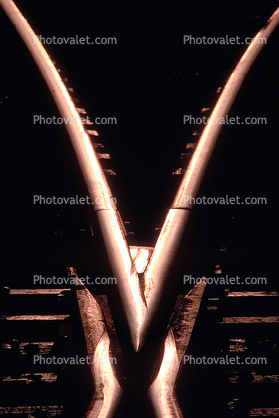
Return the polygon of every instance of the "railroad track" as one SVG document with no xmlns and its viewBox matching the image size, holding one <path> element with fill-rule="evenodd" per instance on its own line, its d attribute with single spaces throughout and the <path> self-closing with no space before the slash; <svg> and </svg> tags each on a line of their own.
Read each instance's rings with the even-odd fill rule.
<svg viewBox="0 0 279 418">
<path fill-rule="evenodd" d="M 79 366 L 66 367 L 64 358 L 86 355 L 86 349 L 74 287 L 70 288 L 11 289 L 7 287 L 1 290 L 1 371 L 0 414 L 6 416 L 38 417 L 71 416 L 71 410 L 77 414 L 81 412 L 84 401 L 88 395 L 88 388 L 81 383 L 75 384 L 76 379 L 80 380 L 81 370 Z M 77 407 L 77 393 L 80 398 L 80 402 Z M 86 376 L 86 369 L 81 372 Z"/>
<path fill-rule="evenodd" d="M 279 384 L 279 339 L 278 335 L 279 319 L 279 290 L 229 288 L 208 285 L 207 288 L 196 286 L 185 296 L 179 297 L 170 322 L 169 334 L 175 343 L 180 373 L 177 384 L 177 396 L 185 416 L 250 417 L 279 416 L 278 392 Z M 98 416 L 95 410 L 101 410 L 106 398 L 111 400 L 112 386 L 106 395 L 100 383 L 98 395 L 93 394 L 93 383 L 96 376 L 93 364 L 67 364 L 67 359 L 89 358 L 93 360 L 101 336 L 106 334 L 105 327 L 113 338 L 117 338 L 106 295 L 100 295 L 94 298 L 74 274 L 77 283 L 70 288 L 52 289 L 1 289 L 1 381 L 0 414 L 6 416 L 38 417 L 73 416 Z M 123 371 L 123 354 L 119 345 L 109 343 L 109 363 L 114 370 L 112 376 L 120 376 Z M 157 377 L 149 389 L 149 397 L 154 390 L 154 406 L 160 411 L 165 400 L 157 395 L 164 392 L 163 358 Z M 173 391 L 178 371 L 171 362 L 171 370 L 165 375 L 168 379 L 173 374 Z M 113 397 L 111 407 L 117 416 L 121 416 L 121 408 L 117 412 L 117 403 Z M 117 396 L 121 402 L 123 392 L 116 379 Z M 170 403 L 169 407 L 175 409 L 175 404 Z M 249 364 L 245 364 L 247 358 L 251 360 Z M 214 365 L 218 358 L 220 365 Z M 203 393 L 203 403 L 199 401 Z M 169 401 L 176 399 L 170 395 Z M 92 386 L 88 385 L 88 381 L 92 381 Z M 165 390 L 170 390 L 167 384 Z"/>
<path fill-rule="evenodd" d="M 276 388 L 278 373 L 274 359 L 270 360 L 271 368 L 250 368 L 245 362 L 248 353 L 253 354 L 252 346 L 264 347 L 261 351 L 266 360 L 277 351 L 277 340 L 272 340 L 272 334 L 278 327 L 278 313 L 275 308 L 278 296 L 276 289 L 271 293 L 248 293 L 242 289 L 234 291 L 216 287 L 217 295 L 206 296 L 213 290 L 203 281 L 195 285 L 187 294 L 179 297 L 170 320 L 163 319 L 161 326 L 158 319 L 164 310 L 165 290 L 193 206 L 185 196 L 196 197 L 221 128 L 221 123 L 206 126 L 197 145 L 168 213 L 154 248 L 128 247 L 127 232 L 112 196 L 106 176 L 98 159 L 108 159 L 105 153 L 95 151 L 103 146 L 95 140 L 99 133 L 90 129 L 80 118 L 86 111 L 76 106 L 56 68 L 29 25 L 11 0 L 1 0 L 0 3 L 15 26 L 32 54 L 50 90 L 63 118 L 76 120 L 74 124 L 67 124 L 67 130 L 83 173 L 91 199 L 99 204 L 94 206 L 112 272 L 117 279 L 119 299 L 128 326 L 131 345 L 128 350 L 123 349 L 123 338 L 118 336 L 106 295 L 97 297 L 92 295 L 80 281 L 75 271 L 71 269 L 70 276 L 75 279 L 74 291 L 70 289 L 71 302 L 62 309 L 58 302 L 65 299 L 67 291 L 56 293 L 25 289 L 21 295 L 18 289 L 3 290 L 4 309 L 1 322 L 3 339 L 4 370 L 2 382 L 6 402 L 13 403 L 15 398 L 9 398 L 9 382 L 19 386 L 30 385 L 17 402 L 16 408 L 21 408 L 25 398 L 26 408 L 36 408 L 39 403 L 38 411 L 25 409 L 22 414 L 46 414 L 61 414 L 65 416 L 108 417 L 123 413 L 123 404 L 131 383 L 132 399 L 139 401 L 148 396 L 155 415 L 159 417 L 206 416 L 225 417 L 263 416 L 278 413 L 277 399 L 268 390 Z M 14 371 L 8 372 L 13 363 L 8 354 L 14 355 L 16 368 L 21 368 L 22 360 L 28 359 L 29 353 L 50 353 L 61 348 L 61 358 L 81 358 L 82 351 L 90 360 L 87 369 L 91 379 L 88 394 L 94 381 L 95 393 L 91 400 L 89 394 L 76 411 L 74 403 L 63 400 L 63 391 L 68 385 L 59 385 L 62 376 L 51 371 L 44 373 L 31 366 L 13 380 Z M 211 115 L 215 121 L 228 113 L 246 75 L 264 45 L 255 43 L 249 46 L 230 77 Z M 182 370 L 187 374 L 191 370 L 192 375 L 184 379 L 188 386 L 187 405 L 182 410 L 180 406 L 183 402 L 176 393 L 177 379 Z M 269 37 L 279 22 L 278 8 L 255 38 Z M 232 368 L 218 362 L 236 351 L 241 359 L 238 367 Z M 10 299 L 17 296 L 24 296 L 26 304 L 21 312 L 12 309 Z M 125 382 L 124 362 L 128 360 L 137 371 L 132 379 L 131 366 L 128 374 L 128 386 Z M 186 365 L 190 360 L 197 361 L 202 353 L 202 347 L 206 347 L 206 364 Z M 39 300 L 54 297 L 49 309 L 58 313 L 45 312 Z M 160 332 L 155 348 L 151 345 L 150 336 L 159 326 Z M 152 346 L 154 364 L 144 362 L 144 356 Z M 80 330 L 84 344 L 80 347 L 74 336 L 73 329 Z M 216 400 L 210 387 L 219 388 L 223 400 Z M 36 382 L 37 398 L 31 402 L 30 388 Z M 212 396 L 203 395 L 203 405 L 199 405 L 200 386 Z M 216 360 L 213 381 L 210 368 Z M 248 300 L 253 313 L 247 312 L 245 308 Z M 273 301 L 273 307 L 268 314 L 270 305 L 262 300 Z M 12 412 L 3 404 L 3 414 Z M 134 406 L 134 416 L 143 416 L 139 412 Z M 71 375 L 71 384 L 79 380 Z M 146 378 L 139 366 L 145 367 Z M 112 353 L 115 364 L 110 363 Z M 267 405 L 263 405 L 267 396 Z"/>
<path fill-rule="evenodd" d="M 279 293 L 276 284 L 273 291 L 259 286 L 245 289 L 241 286 L 228 288 L 214 285 L 207 287 L 204 297 L 204 301 L 194 330 L 184 366 L 177 390 L 181 397 L 181 404 L 184 408 L 185 416 L 248 417 L 275 416 L 279 415 L 278 390 L 278 381 L 279 363 L 278 352 L 279 346 L 278 333 Z M 201 403 L 201 393 L 204 399 Z M 218 360 L 219 364 L 213 364 Z"/>
</svg>

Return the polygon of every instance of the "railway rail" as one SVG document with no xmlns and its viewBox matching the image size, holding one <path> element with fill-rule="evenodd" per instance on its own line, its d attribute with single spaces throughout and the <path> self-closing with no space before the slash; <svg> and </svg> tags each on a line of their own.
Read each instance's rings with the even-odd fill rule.
<svg viewBox="0 0 279 418">
<path fill-rule="evenodd" d="M 154 363 L 145 389 L 136 386 L 132 379 L 135 399 L 140 397 L 141 390 L 148 395 L 155 417 L 183 417 L 182 411 L 176 390 L 181 370 L 193 370 L 194 377 L 187 379 L 193 399 L 187 401 L 203 414 L 203 407 L 198 405 L 194 393 L 201 376 L 208 376 L 210 364 L 202 364 L 202 371 L 198 370 L 198 364 L 186 364 L 189 360 L 197 362 L 203 332 L 206 323 L 216 344 L 215 348 L 207 342 L 209 352 L 213 351 L 210 359 L 225 358 L 232 352 L 253 354 L 252 341 L 264 348 L 256 352 L 263 358 L 271 358 L 272 368 L 243 363 L 243 354 L 234 368 L 222 363 L 217 368 L 216 386 L 222 388 L 221 382 L 225 382 L 226 398 L 221 405 L 207 399 L 205 405 L 211 416 L 230 416 L 239 417 L 279 415 L 279 406 L 273 388 L 278 386 L 278 372 L 273 348 L 278 347 L 276 338 L 272 343 L 271 335 L 278 327 L 278 290 L 273 288 L 270 294 L 263 289 L 261 294 L 238 289 L 234 291 L 215 286 L 216 295 L 211 295 L 205 281 L 195 285 L 189 292 L 178 299 L 172 317 L 165 324 L 165 329 L 152 349 Z M 85 111 L 77 107 L 72 99 L 66 86 L 43 46 L 19 10 L 11 0 L 0 0 L 0 4 L 16 28 L 33 57 L 48 86 L 62 117 L 77 122 L 66 127 L 82 171 L 91 200 L 101 202 L 94 206 L 112 272 L 117 279 L 118 290 L 128 326 L 134 355 L 128 350 L 135 371 L 134 381 L 140 373 L 139 364 L 144 367 L 144 354 L 150 345 L 150 334 L 158 325 L 158 317 L 162 311 L 167 283 L 192 211 L 192 205 L 185 196 L 196 197 L 222 126 L 220 123 L 207 125 L 199 140 L 154 247 L 129 247 L 126 237 L 127 232 L 112 196 L 106 176 L 99 160 L 103 154 L 96 152 L 98 131 L 93 130 L 81 118 Z M 116 416 L 121 408 L 121 402 L 127 392 L 122 371 L 127 355 L 114 325 L 109 300 L 92 295 L 79 279 L 74 269 L 70 268 L 70 276 L 76 280 L 73 289 L 55 292 L 32 289 L 2 289 L 3 311 L 1 319 L 2 333 L 2 350 L 7 359 L 7 366 L 2 377 L 5 399 L 0 414 L 22 413 L 50 416 L 60 415 L 71 416 L 69 405 L 59 401 L 59 395 L 63 401 L 63 385 L 59 385 L 59 373 L 29 366 L 15 377 L 15 370 L 9 371 L 9 367 L 21 367 L 21 361 L 11 364 L 11 358 L 28 359 L 28 352 L 43 360 L 40 353 L 55 350 L 58 344 L 50 340 L 59 338 L 65 342 L 61 351 L 70 352 L 68 345 L 74 343 L 70 335 L 73 326 L 78 328 L 77 336 L 83 329 L 84 345 L 71 350 L 85 350 L 89 359 L 88 370 L 95 389 L 93 397 L 89 399 L 93 391 L 89 388 L 83 402 L 84 410 L 77 412 L 91 418 Z M 247 49 L 227 82 L 211 115 L 213 120 L 219 120 L 227 115 L 248 72 L 264 45 L 255 41 Z M 279 8 L 253 39 L 268 38 L 279 23 Z M 9 300 L 23 297 L 32 303 L 25 313 L 11 310 Z M 29 387 L 12 407 L 6 405 L 15 403 L 9 396 L 9 384 Z M 76 310 L 71 317 L 57 301 L 66 300 L 68 291 Z M 55 313 L 44 312 L 44 304 L 40 305 L 39 299 L 47 299 L 56 298 L 50 305 Z M 29 395 L 30 382 L 41 386 L 35 402 Z M 264 347 L 262 327 L 270 333 L 269 348 Z M 245 307 L 248 300 L 253 313 L 249 314 Z M 270 311 L 267 301 L 273 301 Z M 12 337 L 6 337 L 8 328 Z M 111 363 L 110 358 L 115 359 L 115 364 Z M 29 323 L 31 328 L 28 336 Z"/>
</svg>

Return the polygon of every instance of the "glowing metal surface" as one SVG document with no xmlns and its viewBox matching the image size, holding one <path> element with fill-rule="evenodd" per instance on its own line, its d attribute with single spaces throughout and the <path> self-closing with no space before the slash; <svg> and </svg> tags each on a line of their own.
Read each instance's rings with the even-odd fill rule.
<svg viewBox="0 0 279 418">
<path fill-rule="evenodd" d="M 74 120 L 75 123 L 65 125 L 72 143 L 86 182 L 89 194 L 93 202 L 98 201 L 99 205 L 94 205 L 94 210 L 96 211 L 105 243 L 112 266 L 113 273 L 117 280 L 123 305 L 130 329 L 132 342 L 136 351 L 139 347 L 139 330 L 142 319 L 146 314 L 146 304 L 142 297 L 138 278 L 131 257 L 122 226 L 122 222 L 113 199 L 103 171 L 100 165 L 90 139 L 84 128 L 78 111 L 50 58 L 26 20 L 11 0 L 0 0 L 0 4 L 3 8 L 19 33 L 33 57 L 49 88 L 62 117 L 66 120 Z"/>
</svg>

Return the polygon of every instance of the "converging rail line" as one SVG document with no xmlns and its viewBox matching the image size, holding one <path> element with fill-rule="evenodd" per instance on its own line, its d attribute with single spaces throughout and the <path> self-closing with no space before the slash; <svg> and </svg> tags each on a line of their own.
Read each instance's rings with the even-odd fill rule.
<svg viewBox="0 0 279 418">
<path fill-rule="evenodd" d="M 97 137 L 99 132 L 90 130 L 81 118 L 85 110 L 77 108 L 58 72 L 39 39 L 12 0 L 0 0 L 0 3 L 32 55 L 54 99 L 63 120 L 75 120 L 74 124 L 65 124 L 70 139 L 78 159 L 91 200 L 100 202 L 93 206 L 101 231 L 112 273 L 117 280 L 117 285 L 130 333 L 131 342 L 136 356 L 145 348 L 157 314 L 160 310 L 166 285 L 174 264 L 180 244 L 194 205 L 185 196 L 196 197 L 222 127 L 220 123 L 206 125 L 193 154 L 168 213 L 157 241 L 153 247 L 129 247 L 126 237 L 126 229 L 119 213 L 104 172 L 99 161 L 100 156 L 94 149 L 90 136 Z M 228 328 L 234 338 L 230 341 L 236 345 L 237 340 L 245 339 L 240 324 L 247 323 L 252 327 L 265 324 L 271 327 L 277 327 L 279 315 L 273 312 L 269 315 L 234 315 L 230 311 L 226 317 L 226 306 L 230 306 L 239 299 L 277 298 L 278 294 L 274 290 L 271 294 L 234 292 L 224 293 L 224 289 L 216 296 L 211 298 L 207 296 L 206 281 L 195 285 L 188 294 L 178 301 L 175 309 L 180 312 L 180 319 L 176 322 L 171 318 L 161 350 L 158 354 L 157 372 L 149 386 L 148 395 L 156 417 L 183 417 L 175 392 L 179 373 L 189 348 L 190 340 L 195 340 L 194 331 L 195 324 L 206 315 L 211 315 L 215 322 L 215 331 L 221 329 L 225 336 Z M 124 395 L 119 369 L 109 361 L 114 349 L 122 345 L 117 335 L 107 301 L 93 296 L 79 279 L 76 271 L 71 267 L 69 275 L 75 278 L 76 297 L 81 318 L 95 391 L 92 401 L 86 413 L 86 417 L 113 417 Z M 212 120 L 219 120 L 228 114 L 246 75 L 264 46 L 261 42 L 250 44 L 227 82 L 211 115 Z M 6 312 L 5 323 L 34 320 L 45 322 L 63 321 L 69 319 L 68 314 L 10 314 Z M 279 22 L 279 7 L 254 39 L 269 38 Z M 237 412 L 239 394 L 233 394 L 232 408 Z M 26 289 L 25 295 L 39 295 L 40 291 Z M 10 290 L 10 295 L 19 295 L 18 290 Z M 256 381 L 264 379 L 263 375 L 258 374 Z M 242 363 L 237 372 L 240 380 Z M 255 408 L 253 414 L 258 413 L 259 408 Z"/>
</svg>

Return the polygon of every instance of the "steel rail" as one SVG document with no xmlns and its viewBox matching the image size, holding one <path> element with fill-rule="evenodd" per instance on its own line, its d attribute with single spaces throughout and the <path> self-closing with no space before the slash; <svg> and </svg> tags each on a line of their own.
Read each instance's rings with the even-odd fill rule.
<svg viewBox="0 0 279 418">
<path fill-rule="evenodd" d="M 75 278 L 75 283 L 77 299 L 86 342 L 88 357 L 90 363 L 91 373 L 94 383 L 95 389 L 93 398 L 85 416 L 87 418 L 110 418 L 114 416 L 117 407 L 121 399 L 123 391 L 117 379 L 110 357 L 110 339 L 106 327 L 102 311 L 100 306 L 97 301 L 77 276 L 73 268 L 71 268 L 71 276 Z"/>
<path fill-rule="evenodd" d="M 184 418 L 180 409 L 175 392 L 175 388 L 178 378 L 180 370 L 183 364 L 184 355 L 188 348 L 192 333 L 201 305 L 206 285 L 206 280 L 201 283 L 195 285 L 187 295 L 183 298 L 183 305 L 187 307 L 181 313 L 183 314 L 181 324 L 181 335 L 179 339 L 179 344 L 175 339 L 172 326 L 171 326 L 165 339 L 163 357 L 156 377 L 150 386 L 148 391 L 148 395 L 152 404 L 155 416 L 159 418 Z"/>
<path fill-rule="evenodd" d="M 168 277 L 192 209 L 192 204 L 185 198 L 191 196 L 192 198 L 196 196 L 222 126 L 220 123 L 208 124 L 205 128 L 167 216 L 151 257 L 144 272 L 144 298 L 142 294 L 139 279 L 121 224 L 121 218 L 115 206 L 112 202 L 110 190 L 88 135 L 83 128 L 79 115 L 58 73 L 45 50 L 27 22 L 11 0 L 0 0 L 0 3 L 11 20 L 33 56 L 54 98 L 62 117 L 74 118 L 78 123 L 65 125 L 77 155 L 91 198 L 101 200 L 102 204 L 95 208 L 113 273 L 117 278 L 119 290 L 129 326 L 132 340 L 135 350 L 139 350 L 144 342 L 161 299 L 166 281 Z M 263 29 L 258 32 L 253 42 L 247 49 L 231 75 L 211 115 L 211 119 L 215 121 L 226 116 L 230 109 L 246 75 L 263 47 L 263 43 L 256 43 L 259 38 L 268 38 L 279 23 L 279 7 L 271 17 Z"/>
<path fill-rule="evenodd" d="M 27 47 L 39 69 L 53 97 L 62 117 L 75 122 L 65 124 L 86 182 L 89 194 L 92 200 L 100 203 L 94 206 L 105 244 L 111 267 L 114 275 L 117 279 L 117 283 L 128 323 L 132 342 L 136 351 L 139 347 L 139 331 L 142 318 L 146 316 L 147 312 L 146 304 L 141 291 L 138 275 L 134 266 L 122 226 L 120 215 L 112 198 L 112 194 L 89 137 L 84 128 L 79 114 L 58 72 L 46 51 L 27 21 L 11 0 L 0 0 L 0 4 L 13 24 Z"/>
<path fill-rule="evenodd" d="M 189 201 L 189 197 L 195 198 L 198 192 L 207 167 L 219 134 L 223 125 L 220 122 L 229 112 L 245 78 L 252 65 L 263 48 L 264 44 L 259 42 L 260 38 L 268 39 L 276 27 L 279 23 L 279 8 L 277 8 L 266 24 L 257 34 L 243 55 L 229 78 L 221 95 L 210 116 L 213 123 L 206 125 L 200 138 L 198 143 L 167 216 L 144 274 L 145 288 L 145 296 L 148 308 L 148 312 L 144 318 L 141 326 L 140 335 L 140 346 L 144 343 L 150 327 L 153 318 L 161 299 L 166 281 L 168 277 L 190 216 L 193 205 L 193 199 Z"/>
<path fill-rule="evenodd" d="M 74 119 L 76 124 L 65 124 L 83 173 L 91 199 L 101 202 L 98 206 L 94 205 L 113 272 L 117 279 L 119 290 L 135 350 L 139 350 L 144 343 L 162 296 L 165 283 L 168 277 L 193 206 L 187 197 L 195 197 L 197 194 L 222 126 L 221 122 L 207 125 L 204 130 L 169 211 L 154 249 L 137 247 L 129 248 L 123 230 L 120 216 L 113 201 L 111 192 L 89 137 L 82 124 L 79 114 L 50 58 L 28 23 L 11 0 L 0 0 L 1 5 L 16 28 L 36 62 L 51 92 L 62 117 Z M 163 360 L 157 376 L 150 388 L 149 393 L 156 415 L 167 417 L 182 415 L 175 398 L 174 389 L 179 369 L 179 356 L 171 330 L 165 340 Z M 229 112 L 246 75 L 263 47 L 263 43 L 256 43 L 259 38 L 268 38 L 279 23 L 279 7 L 254 39 L 254 43 L 249 46 L 231 75 L 211 115 L 211 120 L 219 121 Z M 109 359 L 109 337 L 100 327 L 100 338 L 94 352 L 95 364 L 92 369 L 97 388 L 96 396 L 102 395 L 102 402 L 96 402 L 88 416 L 111 416 L 114 411 L 114 402 L 118 401 L 122 393 L 121 389 L 110 365 L 101 363 L 102 358 Z M 143 297 L 137 272 L 144 272 L 144 297 Z M 189 334 L 185 341 L 189 341 Z M 113 396 L 109 397 L 112 390 Z"/>
</svg>

